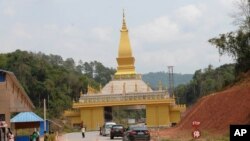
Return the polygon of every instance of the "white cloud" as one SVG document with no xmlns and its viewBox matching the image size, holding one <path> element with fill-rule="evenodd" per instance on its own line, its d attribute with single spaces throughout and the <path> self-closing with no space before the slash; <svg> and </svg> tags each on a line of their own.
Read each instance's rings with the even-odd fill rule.
<svg viewBox="0 0 250 141">
<path fill-rule="evenodd" d="M 31 39 L 32 37 L 31 33 L 29 32 L 27 27 L 23 24 L 19 23 L 15 24 L 12 28 L 12 36 L 15 37 L 19 38 L 20 39 Z"/>
<path fill-rule="evenodd" d="M 96 39 L 101 41 L 110 42 L 112 39 L 111 34 L 112 36 L 112 30 L 113 32 L 112 28 L 102 27 L 96 27 L 91 30 L 91 31 L 93 38 L 97 38 Z"/>
<path fill-rule="evenodd" d="M 16 14 L 16 10 L 15 12 L 14 8 L 7 6 L 9 7 L 4 8 L 3 10 L 3 14 L 6 16 L 10 16 L 11 17 L 15 15 Z"/>
<path fill-rule="evenodd" d="M 63 27 L 62 32 L 62 34 L 66 36 L 67 37 L 79 37 L 81 34 L 81 30 L 77 27 L 71 25 L 67 25 L 69 26 Z"/>
<path fill-rule="evenodd" d="M 220 5 L 226 8 L 230 8 L 231 9 L 232 8 L 234 3 L 238 1 L 241 1 L 239 0 L 219 0 Z"/>
<path fill-rule="evenodd" d="M 216 33 L 221 31 L 215 31 L 212 29 L 218 28 L 218 21 L 221 21 L 221 19 L 217 19 L 214 15 L 210 13 L 209 9 L 209 5 L 202 3 L 196 4 L 191 4 L 183 6 L 174 11 L 173 14 L 161 16 L 151 21 L 152 22 L 145 23 L 136 27 L 132 28 L 132 41 L 134 40 L 135 45 L 134 50 L 135 48 L 136 65 L 141 66 L 136 70 L 140 73 L 145 73 L 145 70 L 157 71 L 166 70 L 167 65 L 173 65 L 177 68 L 176 71 L 179 72 L 187 72 L 192 73 L 194 70 L 206 67 L 209 63 L 215 66 L 231 61 L 226 60 L 226 61 L 219 62 L 218 52 L 215 47 L 212 47 L 207 41 L 211 36 L 212 33 Z M 136 48 L 139 46 L 141 48 Z"/>
<path fill-rule="evenodd" d="M 77 1 L 73 3 L 65 2 L 38 1 L 34 2 L 29 1 L 25 2 L 27 3 L 7 0 L 3 3 L 0 2 L 1 15 L 0 40 L 0 52 L 9 52 L 18 49 L 38 52 L 39 51 L 49 54 L 57 54 L 65 58 L 73 57 L 77 63 L 78 60 L 89 61 L 97 60 L 102 62 L 105 66 L 116 67 L 116 60 L 120 35 L 119 31 L 121 22 L 121 15 L 116 13 L 122 10 L 122 5 L 119 1 L 113 2 L 103 2 L 100 7 L 88 2 Z M 198 69 L 205 67 L 209 64 L 219 64 L 219 57 L 217 49 L 206 43 L 208 39 L 216 36 L 220 33 L 231 31 L 229 16 L 231 6 L 229 3 L 234 0 L 220 0 L 202 1 L 198 0 L 181 2 L 169 1 L 162 0 L 158 2 L 150 1 L 144 3 L 146 4 L 138 11 L 138 3 L 145 2 L 142 0 L 138 2 L 123 2 L 127 7 L 128 13 L 127 18 L 132 49 L 136 60 L 136 68 L 138 72 L 162 71 L 167 69 L 167 65 L 174 65 L 176 72 L 191 73 Z M 104 12 L 105 18 L 100 16 L 100 12 Z M 223 62 L 231 62 L 226 58 Z M 90 7 L 93 12 L 88 12 Z"/>
<path fill-rule="evenodd" d="M 176 14 L 176 18 L 184 22 L 192 24 L 195 23 L 197 23 L 201 16 L 202 16 L 202 11 L 195 5 L 190 5 L 192 4 L 181 7 L 175 12 Z"/>
<path fill-rule="evenodd" d="M 54 30 L 58 30 L 59 29 L 58 25 L 54 24 L 46 24 L 41 27 L 45 30 L 51 30 L 49 31 Z"/>
<path fill-rule="evenodd" d="M 178 40 L 188 38 L 192 35 L 188 34 L 185 34 L 181 33 L 180 29 L 177 23 L 176 23 L 172 21 L 166 16 L 162 16 L 155 19 L 151 22 L 141 25 L 132 29 L 132 36 L 138 40 L 139 40 L 144 43 L 151 42 L 156 42 L 158 43 L 165 42 L 163 43 L 176 41 Z"/>
</svg>

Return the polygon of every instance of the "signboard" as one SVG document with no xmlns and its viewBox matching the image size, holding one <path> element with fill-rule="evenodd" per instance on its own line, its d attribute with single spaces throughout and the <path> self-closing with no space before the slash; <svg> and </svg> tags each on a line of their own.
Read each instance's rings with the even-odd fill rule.
<svg viewBox="0 0 250 141">
<path fill-rule="evenodd" d="M 200 124 L 200 122 L 198 121 L 194 121 L 193 120 L 192 125 L 194 128 L 198 128 Z"/>
<path fill-rule="evenodd" d="M 135 124 L 135 119 L 128 119 L 128 124 Z"/>
<path fill-rule="evenodd" d="M 201 136 L 201 132 L 197 129 L 193 131 L 192 134 L 193 138 L 196 139 L 200 137 Z"/>
<path fill-rule="evenodd" d="M 194 129 L 192 132 L 192 137 L 195 139 L 199 138 L 201 135 L 201 133 L 199 129 L 197 128 L 200 126 L 201 122 L 199 121 L 194 121 L 193 120 L 192 125 Z"/>
</svg>

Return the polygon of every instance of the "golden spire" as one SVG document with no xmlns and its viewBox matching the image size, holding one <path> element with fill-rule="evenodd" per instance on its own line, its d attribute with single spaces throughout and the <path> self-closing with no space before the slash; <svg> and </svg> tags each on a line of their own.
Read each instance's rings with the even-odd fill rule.
<svg viewBox="0 0 250 141">
<path fill-rule="evenodd" d="M 126 26 L 125 15 L 124 8 L 123 11 L 123 17 L 122 30 L 124 31 L 128 31 L 127 27 Z"/>
<path fill-rule="evenodd" d="M 127 75 L 136 74 L 134 64 L 135 59 L 134 58 L 132 55 L 132 51 L 131 49 L 130 42 L 128 34 L 128 30 L 126 25 L 125 14 L 123 9 L 123 18 L 122 27 L 120 31 L 121 33 L 119 48 L 117 61 L 118 65 L 116 74 L 115 74 L 116 76 L 123 75 Z"/>
</svg>

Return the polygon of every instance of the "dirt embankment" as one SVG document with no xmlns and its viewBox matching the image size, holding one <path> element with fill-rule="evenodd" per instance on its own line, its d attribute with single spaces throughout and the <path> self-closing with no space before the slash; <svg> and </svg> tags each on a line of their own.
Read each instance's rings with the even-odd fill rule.
<svg viewBox="0 0 250 141">
<path fill-rule="evenodd" d="M 243 77 L 245 78 L 233 86 L 223 91 L 211 94 L 202 98 L 195 104 L 191 108 L 186 111 L 185 115 L 177 127 L 175 128 L 165 130 L 160 133 L 163 136 L 167 136 L 172 137 L 181 136 L 181 134 L 191 136 L 191 132 L 195 129 L 192 126 L 192 121 L 200 121 L 201 123 L 198 129 L 202 132 L 207 132 L 215 134 L 225 134 L 229 132 L 229 124 L 250 124 L 250 72 Z"/>
</svg>

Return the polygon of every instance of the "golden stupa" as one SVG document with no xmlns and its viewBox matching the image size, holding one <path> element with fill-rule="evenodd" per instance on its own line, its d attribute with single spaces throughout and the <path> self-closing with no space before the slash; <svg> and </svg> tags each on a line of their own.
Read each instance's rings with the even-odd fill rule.
<svg viewBox="0 0 250 141">
<path fill-rule="evenodd" d="M 106 121 L 113 120 L 111 119 L 105 118 L 108 112 L 107 108 L 111 109 L 118 106 L 127 109 L 138 109 L 146 108 L 146 123 L 148 127 L 168 127 L 175 123 L 179 123 L 181 116 L 181 112 L 185 111 L 186 108 L 185 105 L 177 105 L 174 98 L 169 96 L 167 90 L 163 90 L 161 82 L 159 85 L 159 90 L 152 90 L 149 85 L 142 80 L 141 75 L 136 73 L 134 64 L 136 59 L 133 56 L 128 33 L 124 12 L 123 11 L 122 27 L 120 31 L 121 33 L 117 60 L 117 71 L 113 77 L 113 79 L 102 88 L 98 91 L 93 90 L 89 85 L 87 94 L 82 94 L 78 102 L 74 102 L 72 108 L 75 110 L 69 110 L 65 111 L 64 116 L 68 118 L 73 126 L 81 126 L 82 124 L 86 125 L 88 130 L 99 130 L 99 127 Z"/>
<path fill-rule="evenodd" d="M 132 54 L 132 49 L 131 49 L 129 37 L 125 19 L 125 15 L 123 12 L 123 20 L 122 27 L 120 31 L 121 32 L 119 48 L 117 62 L 118 63 L 117 72 L 115 74 L 116 77 L 118 77 L 122 75 L 134 75 L 136 74 L 134 64 L 135 60 Z"/>
</svg>

